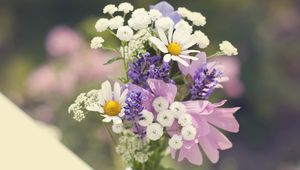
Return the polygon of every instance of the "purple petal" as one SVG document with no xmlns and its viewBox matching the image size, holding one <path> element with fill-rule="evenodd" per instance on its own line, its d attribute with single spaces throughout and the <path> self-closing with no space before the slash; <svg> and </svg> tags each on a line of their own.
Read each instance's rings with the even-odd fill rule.
<svg viewBox="0 0 300 170">
<path fill-rule="evenodd" d="M 153 109 L 152 103 L 155 98 L 155 97 L 152 93 L 147 90 L 144 89 L 139 86 L 133 84 L 129 84 L 128 87 L 128 89 L 129 91 L 134 90 L 142 91 L 140 92 L 142 93 L 144 97 L 143 100 L 143 104 L 146 109 L 151 112 L 154 112 L 154 107 Z"/>
<path fill-rule="evenodd" d="M 155 9 L 159 10 L 162 14 L 162 16 L 167 17 L 173 12 L 174 12 L 174 7 L 167 2 L 166 1 L 162 1 L 160 2 L 155 5 L 150 5 L 150 9 Z"/>
<path fill-rule="evenodd" d="M 174 24 L 177 24 L 181 19 L 181 15 L 177 12 L 173 12 L 168 16 L 173 20 Z"/>
</svg>

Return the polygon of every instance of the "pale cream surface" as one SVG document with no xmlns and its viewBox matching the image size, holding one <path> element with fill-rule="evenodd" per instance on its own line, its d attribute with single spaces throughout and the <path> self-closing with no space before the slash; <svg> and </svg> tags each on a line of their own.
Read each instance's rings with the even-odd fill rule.
<svg viewBox="0 0 300 170">
<path fill-rule="evenodd" d="M 68 149 L 58 141 L 58 139 L 47 133 L 41 128 L 26 114 L 9 100 L 0 92 L 0 169 L 3 170 L 91 170 L 93 169 L 81 160 Z"/>
</svg>

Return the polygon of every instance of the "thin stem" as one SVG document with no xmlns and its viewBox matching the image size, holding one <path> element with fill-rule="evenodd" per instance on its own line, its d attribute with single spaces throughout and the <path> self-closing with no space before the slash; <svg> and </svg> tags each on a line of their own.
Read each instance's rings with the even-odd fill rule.
<svg viewBox="0 0 300 170">
<path fill-rule="evenodd" d="M 217 51 L 217 52 L 207 57 L 209 59 L 215 57 L 226 55 L 222 52 L 221 51 Z"/>
</svg>

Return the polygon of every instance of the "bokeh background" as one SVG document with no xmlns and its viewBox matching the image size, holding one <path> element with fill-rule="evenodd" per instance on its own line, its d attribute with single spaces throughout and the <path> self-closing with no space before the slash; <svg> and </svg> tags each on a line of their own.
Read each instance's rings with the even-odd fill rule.
<svg viewBox="0 0 300 170">
<path fill-rule="evenodd" d="M 300 0 L 203 0 L 199 1 L 191 0 L 168 0 L 175 7 L 184 6 L 194 11 L 198 11 L 207 17 L 207 25 L 202 29 L 210 38 L 211 44 L 207 51 L 212 52 L 217 49 L 217 44 L 225 39 L 231 41 L 239 50 L 239 57 L 227 58 L 222 58 L 233 81 L 225 86 L 225 92 L 217 92 L 213 97 L 214 101 L 225 97 L 231 100 L 226 106 L 240 106 L 243 108 L 236 114 L 241 126 L 239 134 L 228 134 L 234 145 L 232 149 L 221 152 L 221 159 L 217 164 L 213 164 L 206 160 L 202 167 L 192 166 L 186 163 L 177 163 L 168 159 L 164 160 L 165 164 L 179 169 L 202 170 L 300 170 L 300 164 L 300 56 Z M 90 114 L 82 123 L 77 123 L 67 112 L 68 105 L 75 99 L 76 95 L 92 88 L 97 88 L 104 79 L 116 77 L 121 74 L 120 65 L 116 63 L 108 67 L 101 65 L 113 55 L 105 51 L 95 51 L 89 49 L 89 40 L 98 33 L 94 30 L 94 22 L 101 16 L 102 8 L 109 3 L 118 4 L 123 1 L 101 0 L 1 0 L 0 11 L 0 91 L 7 96 L 35 119 L 48 125 L 58 127 L 61 141 L 81 158 L 97 170 L 122 170 L 122 165 L 111 144 L 109 137 L 94 114 Z M 158 2 L 154 0 L 135 0 L 130 2 L 137 7 L 147 7 Z M 115 45 L 114 39 L 106 43 Z"/>
</svg>

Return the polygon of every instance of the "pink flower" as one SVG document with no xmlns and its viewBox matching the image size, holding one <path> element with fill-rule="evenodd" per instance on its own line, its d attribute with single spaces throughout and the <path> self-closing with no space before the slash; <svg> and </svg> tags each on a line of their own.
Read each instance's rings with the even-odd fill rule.
<svg viewBox="0 0 300 170">
<path fill-rule="evenodd" d="M 80 48 L 83 43 L 82 37 L 75 31 L 72 29 L 66 26 L 55 26 L 49 33 L 46 40 L 46 48 L 50 56 L 55 57 L 64 57 L 69 56 L 75 53 Z"/>
<path fill-rule="evenodd" d="M 233 144 L 216 128 L 220 128 L 226 131 L 238 133 L 239 129 L 239 125 L 233 114 L 239 109 L 238 107 L 232 108 L 220 108 L 225 102 L 225 100 L 219 103 L 211 103 L 205 100 L 201 101 L 199 100 L 197 101 L 187 101 L 182 103 L 186 106 L 187 113 L 189 113 L 192 117 L 193 126 L 196 128 L 197 132 L 196 139 L 188 141 L 184 140 L 183 145 L 179 151 L 178 158 L 176 158 L 176 150 L 171 149 L 172 158 L 181 161 L 186 158 L 190 162 L 197 165 L 201 165 L 203 161 L 199 146 L 200 146 L 207 156 L 211 162 L 216 163 L 219 158 L 219 150 L 223 150 L 231 148 Z M 179 125 L 175 122 L 174 125 L 168 130 L 172 129 L 173 134 L 178 133 L 173 129 L 178 129 Z"/>
<path fill-rule="evenodd" d="M 230 81 L 224 82 L 223 85 L 225 92 L 229 97 L 236 98 L 240 97 L 242 95 L 244 88 L 242 83 L 240 80 L 240 62 L 237 58 L 233 57 L 227 57 L 223 56 L 225 57 L 218 57 L 212 60 L 221 63 L 225 66 L 224 67 L 223 71 L 226 76 L 228 76 Z"/>
<path fill-rule="evenodd" d="M 42 65 L 30 75 L 27 81 L 27 86 L 29 90 L 29 92 L 35 95 L 38 95 L 47 93 L 52 92 L 55 90 L 56 86 L 56 75 L 55 70 L 54 70 L 48 65 Z"/>
</svg>

